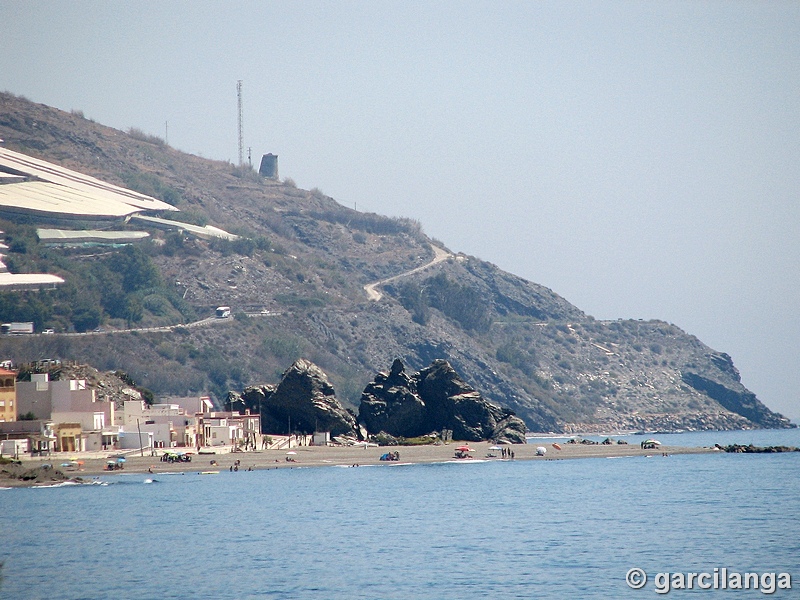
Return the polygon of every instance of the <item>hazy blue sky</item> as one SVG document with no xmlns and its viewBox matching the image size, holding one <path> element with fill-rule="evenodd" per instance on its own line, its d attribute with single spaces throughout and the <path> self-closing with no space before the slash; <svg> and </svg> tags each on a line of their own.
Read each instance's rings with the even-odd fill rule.
<svg viewBox="0 0 800 600">
<path fill-rule="evenodd" d="M 280 174 L 359 209 L 420 220 L 426 232 L 454 250 L 477 256 L 525 278 L 546 285 L 598 319 L 656 318 L 674 323 L 716 349 L 732 355 L 746 385 L 770 407 L 800 420 L 800 313 L 800 3 L 775 1 L 597 2 L 381 2 L 203 2 L 13 2 L 0 0 L 0 88 L 123 129 L 133 127 L 164 137 L 176 148 L 214 159 L 238 161 L 236 81 L 243 80 L 244 139 L 256 165 L 264 152 L 278 153 Z"/>
</svg>

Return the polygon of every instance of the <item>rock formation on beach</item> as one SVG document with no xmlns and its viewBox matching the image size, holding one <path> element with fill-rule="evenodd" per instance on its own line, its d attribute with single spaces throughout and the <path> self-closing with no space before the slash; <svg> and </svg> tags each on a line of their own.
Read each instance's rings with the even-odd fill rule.
<svg viewBox="0 0 800 600">
<path fill-rule="evenodd" d="M 450 430 L 455 440 L 477 441 L 492 439 L 525 444 L 525 424 L 508 409 L 503 409 L 485 400 L 479 392 L 463 381 L 446 360 L 436 360 L 429 366 L 411 375 L 406 374 L 404 363 L 396 358 L 389 373 L 379 373 L 363 392 L 359 412 L 359 420 L 371 434 L 384 432 L 393 436 L 414 437 L 437 431 Z"/>
<path fill-rule="evenodd" d="M 230 394 L 228 401 L 235 408 L 238 400 L 246 407 L 259 412 L 261 416 L 262 433 L 287 433 L 292 432 L 311 433 L 315 431 L 329 431 L 333 436 L 346 435 L 357 436 L 357 425 L 355 416 L 346 410 L 337 399 L 334 388 L 330 383 L 326 374 L 316 365 L 305 359 L 298 359 L 286 370 L 277 386 L 267 385 L 247 387 L 237 399 L 236 394 Z"/>
<path fill-rule="evenodd" d="M 470 441 L 494 440 L 525 444 L 525 423 L 510 410 L 501 408 L 485 400 L 481 394 L 463 380 L 446 360 L 436 360 L 430 366 L 410 375 L 405 372 L 405 366 L 399 358 L 395 360 L 389 373 L 378 373 L 363 391 L 358 418 L 339 403 L 335 390 L 322 370 L 307 359 L 298 359 L 285 372 L 277 385 L 266 384 L 247 387 L 240 393 L 230 391 L 225 405 L 234 410 L 247 410 L 260 413 L 262 432 L 282 434 L 293 432 L 311 433 L 315 431 L 329 431 L 334 436 L 352 436 L 361 439 L 366 434 L 385 433 L 395 437 L 416 437 L 445 430 L 452 431 L 452 439 Z"/>
</svg>

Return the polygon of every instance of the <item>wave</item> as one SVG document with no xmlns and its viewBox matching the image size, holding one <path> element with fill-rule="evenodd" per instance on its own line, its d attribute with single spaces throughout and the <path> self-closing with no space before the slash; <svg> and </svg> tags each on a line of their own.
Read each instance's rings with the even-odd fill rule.
<svg viewBox="0 0 800 600">
<path fill-rule="evenodd" d="M 106 486 L 110 483 L 106 481 L 92 480 L 94 481 L 67 481 L 43 485 L 36 485 L 30 486 L 34 489 L 45 489 L 66 487 L 75 486 Z"/>
</svg>

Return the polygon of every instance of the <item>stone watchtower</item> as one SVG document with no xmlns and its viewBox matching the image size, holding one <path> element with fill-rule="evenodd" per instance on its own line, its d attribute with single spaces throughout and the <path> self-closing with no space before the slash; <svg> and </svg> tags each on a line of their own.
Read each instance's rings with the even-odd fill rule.
<svg viewBox="0 0 800 600">
<path fill-rule="evenodd" d="M 262 156 L 261 162 L 259 170 L 259 174 L 264 177 L 277 180 L 278 178 L 278 156 L 271 153 Z"/>
</svg>

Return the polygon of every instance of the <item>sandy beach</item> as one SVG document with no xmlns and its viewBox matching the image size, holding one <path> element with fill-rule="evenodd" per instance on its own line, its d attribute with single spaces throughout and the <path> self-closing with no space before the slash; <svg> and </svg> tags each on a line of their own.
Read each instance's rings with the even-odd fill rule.
<svg viewBox="0 0 800 600">
<path fill-rule="evenodd" d="M 502 450 L 490 450 L 491 442 L 468 443 L 471 458 L 456 458 L 456 450 L 462 442 L 438 445 L 383 447 L 365 446 L 303 446 L 292 448 L 293 454 L 287 454 L 287 450 L 265 450 L 233 453 L 224 451 L 213 454 L 191 454 L 191 462 L 164 462 L 159 459 L 163 453 L 160 449 L 154 457 L 147 452 L 142 457 L 139 452 L 126 454 L 123 470 L 107 471 L 107 463 L 118 453 L 53 453 L 50 457 L 22 458 L 22 468 L 32 469 L 48 463 L 69 477 L 88 479 L 101 475 L 110 476 L 121 473 L 135 473 L 150 474 L 182 472 L 211 472 L 234 469 L 239 460 L 238 471 L 279 468 L 369 465 L 390 465 L 426 463 L 517 460 L 561 460 L 585 458 L 660 457 L 664 455 L 709 453 L 719 451 L 711 448 L 693 447 L 663 446 L 656 450 L 642 450 L 639 445 L 605 445 L 559 444 L 560 449 L 545 443 L 546 456 L 536 456 L 538 446 L 532 444 L 503 446 L 506 450 L 514 453 L 514 459 L 502 458 Z M 0 487 L 40 485 L 46 481 L 22 481 L 0 477 Z M 393 462 L 381 461 L 380 457 L 388 452 L 399 452 L 399 460 Z M 77 468 L 60 466 L 74 459 L 81 462 Z M 178 451 L 192 451 L 192 449 L 174 449 Z"/>
</svg>

